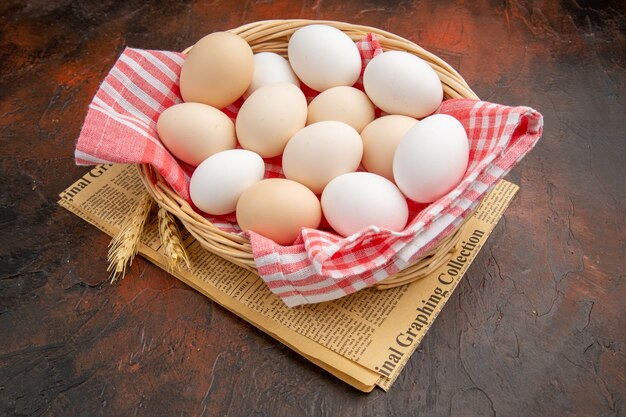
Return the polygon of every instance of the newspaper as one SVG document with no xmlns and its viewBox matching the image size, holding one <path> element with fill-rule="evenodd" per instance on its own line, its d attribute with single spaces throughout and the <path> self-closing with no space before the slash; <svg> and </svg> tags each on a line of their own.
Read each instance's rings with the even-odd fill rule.
<svg viewBox="0 0 626 417">
<path fill-rule="evenodd" d="M 423 279 L 408 285 L 386 290 L 366 289 L 332 302 L 289 308 L 269 290 L 257 275 L 233 264 L 203 249 L 189 233 L 182 234 L 191 261 L 191 268 L 173 272 L 176 277 L 283 343 L 311 361 L 359 390 L 369 392 L 376 386 L 388 390 L 400 373 L 452 293 L 518 190 L 518 186 L 502 180 L 486 198 L 466 225 L 455 253 L 450 261 Z M 115 235 L 126 216 L 134 207 L 141 196 L 146 192 L 134 165 L 99 165 L 61 193 L 59 204 L 110 235 Z M 161 251 L 155 216 L 152 216 L 144 231 L 139 253 L 165 270 L 165 261 Z"/>
</svg>

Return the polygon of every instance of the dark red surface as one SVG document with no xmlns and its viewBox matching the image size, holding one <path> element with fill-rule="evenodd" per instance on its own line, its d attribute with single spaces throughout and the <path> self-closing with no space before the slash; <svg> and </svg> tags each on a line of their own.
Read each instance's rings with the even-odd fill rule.
<svg viewBox="0 0 626 417">
<path fill-rule="evenodd" d="M 8 0 L 0 5 L 0 141 L 1 156 L 0 211 L 2 263 L 0 267 L 0 415 L 107 416 L 127 415 L 334 416 L 498 415 L 507 416 L 615 416 L 624 414 L 625 373 L 624 348 L 624 235 L 626 92 L 626 7 L 622 1 L 326 1 L 204 2 L 82 1 L 59 0 L 20 2 Z M 124 46 L 180 50 L 207 33 L 262 19 L 296 17 L 340 20 L 376 26 L 413 40 L 455 65 L 482 98 L 511 105 L 522 104 L 537 108 L 545 115 L 545 134 L 538 146 L 508 177 L 522 189 L 392 390 L 361 394 L 140 258 L 120 285 L 107 284 L 106 254 L 109 238 L 55 204 L 59 192 L 88 170 L 73 165 L 72 150 L 90 99 Z"/>
</svg>

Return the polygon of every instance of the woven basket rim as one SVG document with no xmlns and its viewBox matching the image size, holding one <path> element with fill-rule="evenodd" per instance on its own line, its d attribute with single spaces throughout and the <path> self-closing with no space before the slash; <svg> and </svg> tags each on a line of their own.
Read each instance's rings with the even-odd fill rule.
<svg viewBox="0 0 626 417">
<path fill-rule="evenodd" d="M 356 41 L 371 33 L 375 34 L 384 51 L 393 50 L 402 50 L 413 54 L 425 60 L 435 71 L 441 80 L 444 91 L 444 99 L 455 98 L 478 98 L 460 74 L 451 66 L 442 59 L 411 41 L 389 32 L 373 27 L 330 20 L 283 19 L 258 21 L 252 22 L 226 31 L 239 35 L 247 41 L 255 53 L 265 51 L 274 52 L 285 55 L 288 37 L 298 28 L 313 24 L 325 24 L 341 30 Z M 242 235 L 223 231 L 197 212 L 169 186 L 165 180 L 149 164 L 139 164 L 139 173 L 145 187 L 159 206 L 164 208 L 181 221 L 203 248 L 228 260 L 248 270 L 258 274 L 249 239 Z M 437 245 L 404 270 L 397 273 L 380 282 L 377 287 L 381 290 L 408 283 L 423 277 L 448 261 L 459 239 L 464 222 Z M 184 49 L 183 53 L 187 53 L 193 46 Z"/>
</svg>

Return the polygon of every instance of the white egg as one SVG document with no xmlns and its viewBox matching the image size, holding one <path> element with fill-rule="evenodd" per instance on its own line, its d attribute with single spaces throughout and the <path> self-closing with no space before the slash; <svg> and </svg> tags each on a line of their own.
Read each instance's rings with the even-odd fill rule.
<svg viewBox="0 0 626 417">
<path fill-rule="evenodd" d="M 275 53 L 269 52 L 262 52 L 254 55 L 254 71 L 251 84 L 245 93 L 243 98 L 246 98 L 256 90 L 263 86 L 276 83 L 291 83 L 299 88 L 299 81 L 288 62 L 285 58 Z"/>
<path fill-rule="evenodd" d="M 354 172 L 335 177 L 325 188 L 321 197 L 322 210 L 326 219 L 336 232 L 343 236 L 349 236 L 369 226 L 375 226 L 395 231 L 403 231 L 408 219 L 408 206 L 404 197 L 395 185 L 384 177 L 375 174 L 364 172 Z"/>
<path fill-rule="evenodd" d="M 190 194 L 192 202 L 201 210 L 209 214 L 220 215 L 234 212 L 240 196 L 246 189 L 263 179 L 265 168 L 263 159 L 256 153 L 242 149 L 234 149 L 220 152 L 213 155 L 202 162 L 193 173 L 190 183 Z"/>
<path fill-rule="evenodd" d="M 443 88 L 441 82 L 436 73 L 425 61 L 410 53 L 398 51 L 389 51 L 374 57 L 368 64 L 364 72 L 363 81 L 365 91 L 374 104 L 387 113 L 404 115 L 417 118 L 421 118 L 432 114 L 441 104 L 443 97 Z"/>
<path fill-rule="evenodd" d="M 338 29 L 325 25 L 309 25 L 295 31 L 289 40 L 288 47 L 288 57 L 292 68 L 300 80 L 309 87 L 320 92 L 332 87 L 341 86 L 352 86 L 358 79 L 361 69 L 361 58 L 357 47 L 350 37 Z"/>
<path fill-rule="evenodd" d="M 407 132 L 396 148 L 393 163 L 393 174 L 396 183 L 404 195 L 414 201 L 424 203 L 434 202 L 445 195 L 457 186 L 463 178 L 467 168 L 469 156 L 469 144 L 466 132 L 462 124 L 458 120 L 451 116 L 443 114 L 438 114 L 424 118 Z"/>
</svg>

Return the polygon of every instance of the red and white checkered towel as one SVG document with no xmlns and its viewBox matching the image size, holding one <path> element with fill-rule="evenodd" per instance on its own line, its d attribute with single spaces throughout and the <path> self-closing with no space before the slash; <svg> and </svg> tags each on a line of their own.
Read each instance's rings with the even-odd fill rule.
<svg viewBox="0 0 626 417">
<path fill-rule="evenodd" d="M 536 111 L 527 107 L 511 107 L 468 99 L 446 100 L 437 111 L 457 118 L 466 129 L 470 142 L 470 162 L 464 180 L 446 196 L 429 205 L 410 204 L 411 220 L 402 233 L 371 227 L 346 238 L 322 230 L 302 229 L 300 238 L 291 246 L 281 246 L 256 233 L 248 232 L 259 273 L 271 290 L 280 296 L 288 306 L 322 302 L 342 297 L 379 282 L 406 267 L 455 229 L 495 184 L 536 144 L 542 133 L 543 117 Z M 189 201 L 189 178 L 194 169 L 176 160 L 160 143 L 156 130 L 156 121 L 163 110 L 181 101 L 178 84 L 180 69 L 184 59 L 184 54 L 162 51 L 151 51 L 127 48 L 120 57 L 103 82 L 90 105 L 75 151 L 76 163 L 82 165 L 105 163 L 136 163 L 151 164 L 181 197 Z M 357 42 L 363 61 L 363 70 L 370 59 L 382 52 L 378 40 L 371 34 Z M 216 217 L 206 216 L 210 221 L 225 231 L 240 233 L 234 215 Z M 266 177 L 282 176 L 280 157 L 266 160 Z M 242 99 L 222 110 L 234 120 Z M 318 93 L 303 86 L 303 90 L 309 99 Z M 354 87 L 363 88 L 359 80 Z"/>
</svg>

